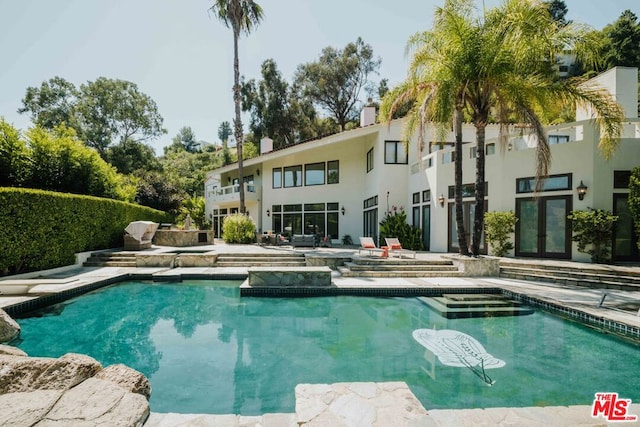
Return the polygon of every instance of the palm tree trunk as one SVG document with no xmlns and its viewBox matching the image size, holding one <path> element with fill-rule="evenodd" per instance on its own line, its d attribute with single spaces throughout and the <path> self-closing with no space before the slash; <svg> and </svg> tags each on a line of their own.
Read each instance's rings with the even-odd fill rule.
<svg viewBox="0 0 640 427">
<path fill-rule="evenodd" d="M 464 225 L 463 213 L 462 194 L 463 177 L 462 170 L 462 158 L 463 154 L 462 145 L 462 113 L 461 108 L 456 107 L 454 115 L 455 150 L 454 174 L 455 176 L 455 216 L 459 254 L 467 256 L 469 255 L 467 234 Z"/>
<path fill-rule="evenodd" d="M 238 160 L 238 177 L 239 185 L 240 213 L 244 215 L 246 211 L 245 204 L 244 182 L 243 169 L 243 138 L 241 116 L 241 101 L 240 86 L 238 45 L 239 31 L 234 28 L 234 84 L 233 91 L 235 107 L 235 112 L 234 127 Z"/>
<path fill-rule="evenodd" d="M 478 256 L 480 249 L 480 243 L 482 235 L 484 222 L 484 200 L 485 194 L 484 190 L 485 174 L 485 138 L 486 120 L 481 120 L 480 124 L 476 124 L 476 140 L 477 144 L 476 163 L 475 199 L 475 209 L 473 235 L 471 251 L 473 256 Z"/>
</svg>

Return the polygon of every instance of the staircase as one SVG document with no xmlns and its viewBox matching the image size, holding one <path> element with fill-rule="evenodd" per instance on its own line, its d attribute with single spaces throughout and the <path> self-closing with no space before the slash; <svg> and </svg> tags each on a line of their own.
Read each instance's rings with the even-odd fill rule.
<svg viewBox="0 0 640 427">
<path fill-rule="evenodd" d="M 218 255 L 215 267 L 256 267 L 260 266 L 269 267 L 302 267 L 306 266 L 306 261 L 303 253 L 279 253 L 275 254 L 271 253 L 262 253 L 242 254 L 222 253 Z"/>
<path fill-rule="evenodd" d="M 627 267 L 593 264 L 587 264 L 568 262 L 548 262 L 532 260 L 500 260 L 500 277 L 523 280 L 555 283 L 599 289 L 609 289 L 629 291 L 640 291 L 640 267 Z"/>
<path fill-rule="evenodd" d="M 128 252 L 97 252 L 92 254 L 82 265 L 86 267 L 136 267 L 136 254 Z"/>
<path fill-rule="evenodd" d="M 419 297 L 418 299 L 438 312 L 447 319 L 509 316 L 528 315 L 534 312 L 532 308 L 525 306 L 521 303 L 496 294 L 444 294 L 438 297 Z"/>
<path fill-rule="evenodd" d="M 352 262 L 345 262 L 344 267 L 337 267 L 343 277 L 376 277 L 380 278 L 387 277 L 456 277 L 462 275 L 452 261 L 444 260 L 422 260 L 406 259 L 372 258 L 353 258 Z"/>
</svg>

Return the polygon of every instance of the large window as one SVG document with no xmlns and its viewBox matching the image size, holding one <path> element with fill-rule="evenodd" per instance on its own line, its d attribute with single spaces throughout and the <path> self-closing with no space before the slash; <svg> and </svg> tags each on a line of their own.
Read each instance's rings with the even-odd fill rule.
<svg viewBox="0 0 640 427">
<path fill-rule="evenodd" d="M 310 203 L 304 204 L 272 205 L 272 230 L 277 233 L 282 233 L 290 236 L 294 234 L 320 234 L 331 239 L 339 239 L 339 204 L 334 202 L 332 203 Z"/>
<path fill-rule="evenodd" d="M 321 185 L 325 185 L 325 162 L 320 163 L 306 164 L 305 167 L 305 186 Z"/>
<path fill-rule="evenodd" d="M 541 191 L 553 191 L 570 190 L 572 186 L 572 174 L 565 174 L 561 175 L 553 175 L 541 180 Z M 516 180 L 516 193 L 532 193 L 535 189 L 535 177 L 529 177 L 527 178 L 520 178 Z"/>
<path fill-rule="evenodd" d="M 374 167 L 374 161 L 373 148 L 372 148 L 367 152 L 366 163 L 366 171 L 367 173 L 371 171 Z"/>
<path fill-rule="evenodd" d="M 401 141 L 385 141 L 385 164 L 407 164 L 408 162 L 407 154 L 404 145 Z"/>
<path fill-rule="evenodd" d="M 340 161 L 336 160 L 335 161 L 331 161 L 327 162 L 327 184 L 334 184 L 339 183 L 339 162 Z"/>
<path fill-rule="evenodd" d="M 302 186 L 302 168 L 301 164 L 296 166 L 284 167 L 284 188 L 293 187 L 298 187 Z"/>
</svg>

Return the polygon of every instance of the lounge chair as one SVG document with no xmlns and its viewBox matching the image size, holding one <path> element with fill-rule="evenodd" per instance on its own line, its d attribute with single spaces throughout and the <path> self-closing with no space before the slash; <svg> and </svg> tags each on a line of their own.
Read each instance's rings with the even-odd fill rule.
<svg viewBox="0 0 640 427">
<path fill-rule="evenodd" d="M 408 249 L 403 249 L 400 241 L 396 238 L 385 238 L 386 243 L 388 247 L 389 255 L 392 256 L 396 253 L 402 259 L 403 254 L 412 255 L 415 260 L 416 256 L 416 252 Z"/>
<path fill-rule="evenodd" d="M 360 247 L 358 250 L 359 255 L 361 251 L 367 251 L 369 252 L 369 256 L 372 256 L 374 252 L 380 252 L 381 254 L 385 252 L 382 248 L 377 248 L 373 239 L 374 238 L 368 237 L 361 237 L 359 238 L 360 242 Z"/>
</svg>

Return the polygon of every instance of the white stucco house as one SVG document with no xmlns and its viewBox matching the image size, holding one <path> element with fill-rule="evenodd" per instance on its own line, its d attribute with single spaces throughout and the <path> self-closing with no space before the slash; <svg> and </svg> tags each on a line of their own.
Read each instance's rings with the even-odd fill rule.
<svg viewBox="0 0 640 427">
<path fill-rule="evenodd" d="M 425 148 L 419 160 L 415 137 L 411 138 L 406 149 L 402 141 L 402 120 L 376 125 L 373 107 L 363 109 L 360 128 L 271 151 L 272 140 L 262 140 L 261 156 L 244 161 L 246 209 L 255 222 L 259 233 L 270 230 L 295 234 L 312 233 L 315 229 L 329 237 L 338 245 L 344 235 L 350 235 L 356 243 L 360 236 L 377 236 L 379 223 L 390 209 L 401 207 L 406 210 L 408 221 L 422 229 L 424 243 L 431 252 L 456 252 L 453 188 L 454 181 L 453 134 L 449 135 L 443 149 L 435 145 Z M 626 118 L 622 138 L 613 157 L 606 161 L 598 151 L 599 132 L 593 123 L 590 111 L 577 110 L 575 122 L 547 127 L 552 156 L 552 163 L 542 192 L 534 195 L 533 184 L 535 172 L 534 149 L 536 142 L 525 130 L 514 127 L 506 149 L 500 150 L 497 126 L 488 126 L 486 132 L 486 210 L 491 211 L 514 211 L 519 219 L 515 234 L 515 249 L 511 255 L 525 257 L 589 260 L 589 256 L 578 252 L 571 238 L 570 222 L 566 218 L 569 211 L 596 208 L 610 210 L 620 216 L 613 243 L 613 256 L 616 261 L 640 261 L 627 201 L 630 170 L 640 165 L 640 121 L 637 114 L 638 88 L 636 68 L 616 67 L 588 81 L 608 89 L 624 109 Z M 206 210 L 214 225 L 214 231 L 219 237 L 224 216 L 239 209 L 237 163 L 209 172 L 205 184 Z M 463 130 L 464 137 L 463 180 L 465 187 L 465 221 L 471 225 L 474 205 L 473 186 L 475 178 L 475 128 L 468 123 Z M 578 186 L 587 190 L 584 194 L 577 193 Z"/>
</svg>

